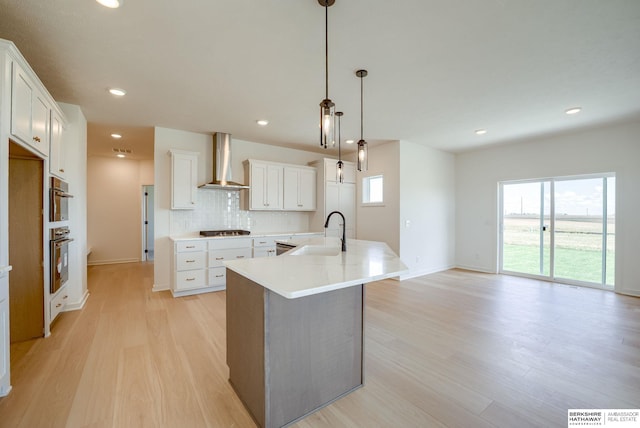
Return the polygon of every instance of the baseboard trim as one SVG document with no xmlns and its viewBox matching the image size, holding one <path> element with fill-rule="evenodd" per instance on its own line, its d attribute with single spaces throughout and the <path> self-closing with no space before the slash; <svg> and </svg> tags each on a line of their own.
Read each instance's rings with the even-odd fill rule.
<svg viewBox="0 0 640 428">
<path fill-rule="evenodd" d="M 169 291 L 170 289 L 170 287 L 166 285 L 158 285 L 154 284 L 152 288 L 152 292 L 165 291 Z"/>
<path fill-rule="evenodd" d="M 444 271 L 454 268 L 456 267 L 452 265 L 443 267 L 409 271 L 408 273 L 400 276 L 398 280 L 402 281 L 418 277 Z"/>
<path fill-rule="evenodd" d="M 86 289 L 79 303 L 73 303 L 65 305 L 64 312 L 74 311 L 82 309 L 86 303 L 90 294 Z"/>
<path fill-rule="evenodd" d="M 134 263 L 141 262 L 141 260 L 136 258 L 137 259 L 124 259 L 106 260 L 92 261 L 87 263 L 87 266 L 102 265 L 116 264 L 129 263 Z"/>
<path fill-rule="evenodd" d="M 466 270 L 491 274 L 497 274 L 497 272 L 483 268 L 482 268 L 475 266 L 460 265 L 456 265 L 451 268 L 456 268 Z"/>
</svg>

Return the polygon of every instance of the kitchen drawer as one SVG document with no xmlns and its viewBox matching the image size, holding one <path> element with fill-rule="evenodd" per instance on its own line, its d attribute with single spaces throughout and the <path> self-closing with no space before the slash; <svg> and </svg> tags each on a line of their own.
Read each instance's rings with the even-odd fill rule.
<svg viewBox="0 0 640 428">
<path fill-rule="evenodd" d="M 254 248 L 259 247 L 264 247 L 275 246 L 275 237 L 271 236 L 272 237 L 253 238 L 253 246 Z"/>
<path fill-rule="evenodd" d="M 208 249 L 210 250 L 226 249 L 251 248 L 253 243 L 253 238 L 216 238 L 208 241 Z"/>
<path fill-rule="evenodd" d="M 209 253 L 209 268 L 224 266 L 223 261 L 235 260 L 239 259 L 250 258 L 252 257 L 252 250 L 251 247 L 245 248 L 227 249 L 211 251 Z"/>
<path fill-rule="evenodd" d="M 208 286 L 226 286 L 226 268 L 222 266 L 223 267 L 217 267 L 208 269 Z"/>
<path fill-rule="evenodd" d="M 63 311 L 66 304 L 68 300 L 68 293 L 66 287 L 62 287 L 53 297 L 50 302 L 50 321 L 52 321 L 57 317 L 59 313 Z"/>
<path fill-rule="evenodd" d="M 180 253 L 184 252 L 188 252 L 207 251 L 207 240 L 199 240 L 197 241 L 180 241 L 176 242 L 176 252 Z"/>
<path fill-rule="evenodd" d="M 189 289 L 206 287 L 206 269 L 199 269 L 201 270 L 196 270 L 176 272 L 176 276 L 175 289 L 176 291 Z"/>
<path fill-rule="evenodd" d="M 193 252 L 191 253 L 180 253 L 176 254 L 176 270 L 179 271 L 199 269 L 204 269 L 206 266 L 206 252 Z"/>
</svg>

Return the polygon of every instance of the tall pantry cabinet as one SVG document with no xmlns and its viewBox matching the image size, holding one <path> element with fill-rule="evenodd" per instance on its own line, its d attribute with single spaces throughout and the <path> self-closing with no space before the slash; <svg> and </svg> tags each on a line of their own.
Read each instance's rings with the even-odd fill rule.
<svg viewBox="0 0 640 428">
<path fill-rule="evenodd" d="M 336 169 L 337 159 L 323 159 L 309 163 L 317 169 L 317 210 L 311 215 L 310 224 L 311 230 L 321 231 L 325 230 L 326 236 L 342 237 L 342 218 L 338 215 L 332 216 L 328 228 L 324 230 L 324 224 L 328 215 L 333 211 L 339 211 L 344 215 L 346 222 L 346 238 L 356 238 L 356 168 L 354 163 L 344 161 L 344 180 L 342 184 L 337 180 Z"/>
</svg>

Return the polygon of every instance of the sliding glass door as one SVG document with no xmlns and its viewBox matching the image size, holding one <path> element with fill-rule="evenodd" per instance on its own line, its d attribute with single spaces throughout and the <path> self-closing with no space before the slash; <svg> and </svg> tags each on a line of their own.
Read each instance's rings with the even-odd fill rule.
<svg viewBox="0 0 640 428">
<path fill-rule="evenodd" d="M 555 280 L 562 282 L 612 287 L 614 283 L 615 203 L 615 176 L 599 176 L 560 178 L 520 182 L 506 182 L 500 184 L 501 218 L 500 240 L 501 244 L 500 271 Z"/>
</svg>

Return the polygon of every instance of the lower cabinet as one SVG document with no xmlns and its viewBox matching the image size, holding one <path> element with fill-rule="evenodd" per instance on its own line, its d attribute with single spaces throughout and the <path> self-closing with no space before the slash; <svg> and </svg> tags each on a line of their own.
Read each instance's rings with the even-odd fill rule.
<svg viewBox="0 0 640 428">
<path fill-rule="evenodd" d="M 50 319 L 52 323 L 59 314 L 59 313 L 63 311 L 66 304 L 68 300 L 68 294 L 66 285 L 59 289 L 50 301 Z"/>
<path fill-rule="evenodd" d="M 179 241 L 174 241 L 174 249 L 172 257 L 172 279 L 171 290 L 174 297 L 178 297 L 206 292 L 222 290 L 226 288 L 226 269 L 222 263 L 226 260 L 232 260 L 242 258 L 251 258 L 252 244 L 252 238 L 217 238 L 215 239 L 199 239 Z"/>
<path fill-rule="evenodd" d="M 197 239 L 174 241 L 174 247 L 172 255 L 172 267 L 171 290 L 174 297 L 178 297 L 226 289 L 226 272 L 225 261 L 249 258 L 276 256 L 276 241 L 284 241 L 292 239 L 296 235 L 288 234 L 281 235 L 275 235 L 252 237 L 201 238 Z M 323 233 L 305 234 L 300 238 L 323 237 Z"/>
</svg>

